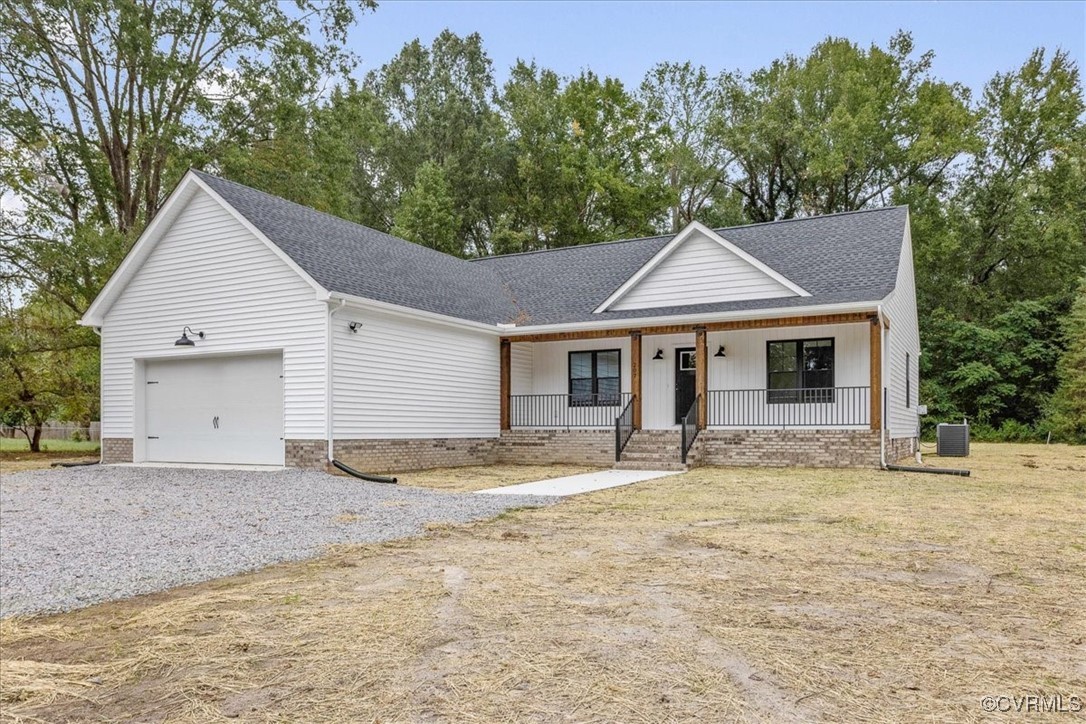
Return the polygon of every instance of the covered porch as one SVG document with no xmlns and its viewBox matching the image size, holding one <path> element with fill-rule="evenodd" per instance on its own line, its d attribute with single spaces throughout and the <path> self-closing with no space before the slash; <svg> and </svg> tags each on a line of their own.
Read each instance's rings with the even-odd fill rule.
<svg viewBox="0 0 1086 724">
<path fill-rule="evenodd" d="M 504 337 L 501 341 L 501 425 L 503 430 L 614 430 L 618 436 L 639 430 L 684 431 L 691 440 L 701 430 L 880 430 L 882 425 L 881 394 L 882 385 L 881 324 L 873 311 L 809 316 L 721 321 L 696 324 L 558 332 Z"/>
</svg>

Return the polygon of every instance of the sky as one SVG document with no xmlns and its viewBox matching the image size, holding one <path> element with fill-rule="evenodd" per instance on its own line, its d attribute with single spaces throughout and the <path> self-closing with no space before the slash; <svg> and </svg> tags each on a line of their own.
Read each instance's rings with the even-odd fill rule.
<svg viewBox="0 0 1086 724">
<path fill-rule="evenodd" d="M 935 51 L 934 73 L 944 80 L 961 82 L 978 92 L 994 73 L 1016 69 L 1036 46 L 1067 49 L 1081 69 L 1086 63 L 1086 0 L 1075 2 L 678 2 L 619 1 L 601 2 L 539 2 L 381 0 L 377 11 L 363 16 L 351 34 L 351 48 L 362 60 L 358 76 L 389 61 L 405 43 L 417 37 L 427 43 L 446 27 L 461 35 L 479 31 L 494 65 L 496 79 L 500 84 L 517 58 L 531 59 L 566 76 L 585 68 L 621 79 L 628 87 L 637 87 L 648 68 L 664 60 L 689 60 L 715 73 L 724 70 L 752 71 L 787 53 L 803 54 L 827 35 L 846 37 L 865 46 L 875 42 L 883 47 L 899 28 L 912 32 L 917 52 Z"/>
</svg>

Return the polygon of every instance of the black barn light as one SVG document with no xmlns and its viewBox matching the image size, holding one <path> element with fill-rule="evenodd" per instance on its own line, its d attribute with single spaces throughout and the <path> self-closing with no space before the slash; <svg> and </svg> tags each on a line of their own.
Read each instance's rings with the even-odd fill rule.
<svg viewBox="0 0 1086 724">
<path fill-rule="evenodd" d="M 664 359 L 664 354 L 662 349 L 658 349 L 652 359 L 655 360 L 660 360 Z"/>
<path fill-rule="evenodd" d="M 726 354 L 724 345 L 720 345 L 718 350 L 713 357 L 721 358 L 725 358 Z"/>
<path fill-rule="evenodd" d="M 203 339 L 205 335 L 203 331 L 197 332 L 193 332 L 189 326 L 185 326 L 183 330 L 182 335 L 175 343 L 175 346 L 188 347 L 195 347 L 195 341 L 189 338 L 188 334 L 193 334 L 201 339 Z"/>
</svg>

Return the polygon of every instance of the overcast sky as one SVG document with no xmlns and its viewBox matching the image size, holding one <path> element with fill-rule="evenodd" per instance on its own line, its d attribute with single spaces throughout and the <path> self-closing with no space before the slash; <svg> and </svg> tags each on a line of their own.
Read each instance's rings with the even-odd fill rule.
<svg viewBox="0 0 1086 724">
<path fill-rule="evenodd" d="M 865 45 L 875 42 L 883 46 L 898 29 L 911 30 L 918 50 L 935 50 L 935 72 L 943 79 L 960 81 L 978 91 L 995 72 L 1011 70 L 1021 64 L 1035 46 L 1068 49 L 1081 69 L 1086 55 L 1086 2 L 618 2 L 480 2 L 383 0 L 375 13 L 364 16 L 352 33 L 352 48 L 362 59 L 359 75 L 388 61 L 404 43 L 418 37 L 427 43 L 446 26 L 461 35 L 478 30 L 494 63 L 499 84 L 516 58 L 534 59 L 566 76 L 588 66 L 598 74 L 615 76 L 636 87 L 648 68 L 662 60 L 690 60 L 711 70 L 754 70 L 789 52 L 803 54 L 827 35 L 842 36 Z"/>
</svg>

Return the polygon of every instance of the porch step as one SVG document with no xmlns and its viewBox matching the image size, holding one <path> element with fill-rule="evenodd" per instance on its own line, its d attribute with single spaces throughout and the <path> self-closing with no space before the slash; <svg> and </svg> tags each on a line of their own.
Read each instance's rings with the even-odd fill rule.
<svg viewBox="0 0 1086 724">
<path fill-rule="evenodd" d="M 687 465 L 675 461 L 657 462 L 646 462 L 626 460 L 624 455 L 623 460 L 615 464 L 613 469 L 620 470 L 637 470 L 670 471 L 685 472 L 689 469 Z"/>
</svg>

